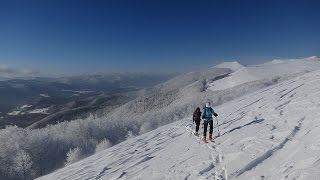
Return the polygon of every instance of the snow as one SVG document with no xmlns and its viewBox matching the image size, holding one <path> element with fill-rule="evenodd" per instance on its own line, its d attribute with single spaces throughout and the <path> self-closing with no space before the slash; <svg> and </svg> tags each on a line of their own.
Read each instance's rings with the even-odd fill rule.
<svg viewBox="0 0 320 180">
<path fill-rule="evenodd" d="M 61 90 L 64 92 L 71 92 L 81 94 L 91 93 L 94 91 L 86 90 L 76 90 L 78 91 L 72 90 Z"/>
<path fill-rule="evenodd" d="M 23 110 L 24 109 L 32 107 L 32 105 L 23 105 L 19 108 Z"/>
<path fill-rule="evenodd" d="M 291 76 L 299 74 L 304 73 L 308 71 L 316 70 L 320 68 L 320 58 L 315 56 L 302 59 L 279 60 L 275 60 L 263 64 L 244 67 L 245 66 L 234 66 L 239 68 L 233 68 L 234 72 L 226 78 L 215 81 L 209 84 L 209 90 L 216 91 L 223 90 L 234 87 L 241 84 L 258 80 L 265 79 L 276 79 L 281 76 Z M 232 68 L 233 64 L 237 64 L 236 62 L 229 64 L 222 64 L 215 67 L 219 67 Z"/>
<path fill-rule="evenodd" d="M 235 61 L 231 62 L 224 62 L 220 64 L 213 67 L 214 68 L 227 68 L 232 70 L 235 71 L 239 69 L 243 68 L 245 67 L 241 64 Z"/>
<path fill-rule="evenodd" d="M 320 57 L 316 56 L 309 56 L 311 57 L 307 57 L 306 59 L 311 60 L 318 60 L 319 62 L 320 58 Z"/>
<path fill-rule="evenodd" d="M 40 94 L 41 97 L 47 98 L 51 97 L 47 94 Z"/>
<path fill-rule="evenodd" d="M 22 115 L 27 113 L 32 114 L 37 114 L 35 113 L 42 114 L 49 114 L 46 112 L 50 109 L 48 108 L 41 108 L 27 111 L 28 109 L 29 108 L 33 106 L 31 105 L 22 105 L 22 106 L 17 109 L 19 110 L 15 110 L 9 113 L 7 113 L 7 115 L 14 116 L 16 116 L 22 114 Z"/>
<path fill-rule="evenodd" d="M 268 63 L 271 64 L 280 64 L 286 62 L 285 60 L 275 59 L 270 62 Z"/>
<path fill-rule="evenodd" d="M 16 111 L 13 111 L 9 113 L 7 113 L 7 115 L 14 116 L 18 115 L 22 112 L 20 111 L 14 110 Z"/>
<path fill-rule="evenodd" d="M 320 110 L 320 71 L 314 71 L 287 80 L 240 97 L 214 108 L 219 115 L 219 120 L 221 136 L 216 138 L 216 144 L 211 143 L 207 144 L 201 142 L 199 138 L 190 133 L 194 128 L 191 117 L 180 120 L 139 136 L 131 138 L 121 143 L 54 172 L 38 179 L 104 179 L 108 180 L 117 179 L 241 179 L 245 180 L 252 179 L 299 179 L 306 180 L 319 178 L 320 174 Z M 311 66 L 320 67 L 310 60 L 283 62 L 288 69 L 283 69 L 282 64 L 277 67 L 271 64 L 266 64 L 256 67 L 263 72 L 258 73 L 250 68 L 246 70 L 240 69 L 245 74 L 251 75 L 262 74 L 260 77 L 270 72 L 264 67 L 268 66 L 279 76 L 281 68 L 286 73 L 296 73 L 301 71 L 300 65 L 308 68 Z M 217 134 L 216 126 L 213 133 Z M 296 70 L 290 68 L 296 66 Z"/>
<path fill-rule="evenodd" d="M 48 108 L 43 108 L 39 109 L 35 109 L 31 111 L 28 112 L 31 114 L 37 114 L 35 113 L 42 114 L 49 114 L 46 112 L 50 109 Z"/>
<path fill-rule="evenodd" d="M 14 116 L 20 115 L 21 114 L 25 114 L 25 110 L 33 106 L 31 105 L 22 105 L 22 106 L 17 108 L 17 110 L 15 110 L 9 113 L 7 113 L 7 115 Z"/>
</svg>

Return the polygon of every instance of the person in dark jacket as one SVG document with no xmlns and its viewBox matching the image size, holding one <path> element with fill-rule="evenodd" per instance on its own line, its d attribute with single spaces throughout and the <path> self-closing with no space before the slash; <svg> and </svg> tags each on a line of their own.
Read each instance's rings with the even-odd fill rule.
<svg viewBox="0 0 320 180">
<path fill-rule="evenodd" d="M 209 102 L 205 104 L 207 105 L 203 108 L 202 119 L 204 120 L 204 124 L 203 141 L 206 142 L 207 142 L 206 138 L 207 132 L 208 123 L 210 125 L 209 134 L 209 140 L 212 141 L 213 141 L 212 135 L 213 131 L 213 116 L 218 116 L 218 114 L 214 112 L 214 111 L 211 106 L 210 102 Z"/>
<path fill-rule="evenodd" d="M 198 133 L 201 120 L 201 112 L 199 107 L 197 107 L 193 114 L 193 123 L 197 124 L 196 125 L 196 128 L 195 135 L 197 135 L 198 137 L 199 133 Z"/>
</svg>

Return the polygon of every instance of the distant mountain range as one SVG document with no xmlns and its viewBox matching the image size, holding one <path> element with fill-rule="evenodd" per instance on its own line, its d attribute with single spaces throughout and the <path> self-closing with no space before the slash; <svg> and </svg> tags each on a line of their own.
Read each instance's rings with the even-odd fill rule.
<svg viewBox="0 0 320 180">
<path fill-rule="evenodd" d="M 86 116 L 90 113 L 94 113 L 99 114 L 98 110 L 103 109 L 107 111 L 134 98 L 137 94 L 133 93 L 140 89 L 150 87 L 167 80 L 177 74 L 156 74 L 134 73 L 112 73 L 114 74 L 92 75 L 86 75 L 70 77 L 54 78 L 47 78 L 19 79 L 12 79 L 0 81 L 0 129 L 7 125 L 17 125 L 21 127 L 26 127 L 45 118 L 51 121 L 58 121 L 69 120 L 77 118 L 82 118 Z M 42 111 L 44 109 L 47 111 Z"/>
</svg>

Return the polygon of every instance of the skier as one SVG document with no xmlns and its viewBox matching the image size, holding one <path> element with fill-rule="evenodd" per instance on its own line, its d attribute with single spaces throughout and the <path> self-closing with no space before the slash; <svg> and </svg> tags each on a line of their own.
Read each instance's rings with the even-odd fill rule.
<svg viewBox="0 0 320 180">
<path fill-rule="evenodd" d="M 197 124 L 196 125 L 196 129 L 195 134 L 197 136 L 199 135 L 198 130 L 199 132 L 199 127 L 201 120 L 201 112 L 199 107 L 197 107 L 193 114 L 193 123 Z"/>
<path fill-rule="evenodd" d="M 209 136 L 209 140 L 212 141 L 213 141 L 212 135 L 213 131 L 213 116 L 217 117 L 218 115 L 219 114 L 215 113 L 211 106 L 210 102 L 209 102 L 205 104 L 207 105 L 203 108 L 202 118 L 204 121 L 204 126 L 203 141 L 206 142 L 207 142 L 206 136 L 207 134 L 207 130 L 208 124 L 210 125 Z"/>
</svg>

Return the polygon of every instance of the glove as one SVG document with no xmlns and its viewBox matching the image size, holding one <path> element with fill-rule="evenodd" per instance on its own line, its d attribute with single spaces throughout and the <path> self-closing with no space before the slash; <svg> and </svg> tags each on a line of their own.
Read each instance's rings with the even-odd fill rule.
<svg viewBox="0 0 320 180">
<path fill-rule="evenodd" d="M 214 113 L 214 116 L 217 117 L 219 115 L 216 113 Z"/>
</svg>

